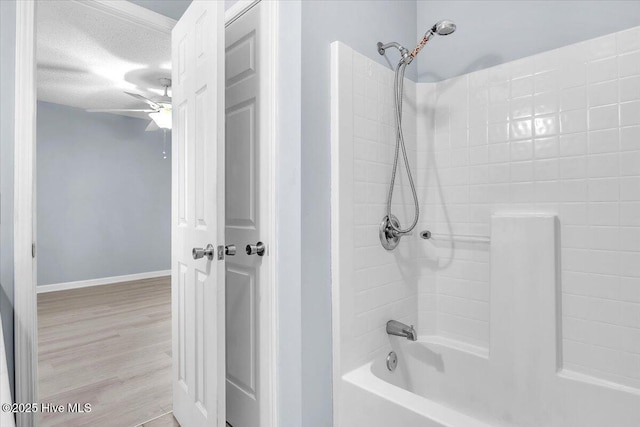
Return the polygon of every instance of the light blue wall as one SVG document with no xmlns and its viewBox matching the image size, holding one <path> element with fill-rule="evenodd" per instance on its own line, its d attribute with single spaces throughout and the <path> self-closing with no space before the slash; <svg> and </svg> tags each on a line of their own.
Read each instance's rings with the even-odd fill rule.
<svg viewBox="0 0 640 427">
<path fill-rule="evenodd" d="M 302 8 L 302 317 L 302 405 L 303 427 L 324 427 L 332 425 L 331 314 L 330 237 L 330 45 L 335 40 L 341 41 L 373 59 L 384 64 L 386 60 L 377 53 L 376 42 L 395 40 L 405 43 L 412 41 L 416 33 L 415 20 L 416 4 L 412 1 L 381 1 L 369 2 L 357 1 L 302 1 Z"/>
<path fill-rule="evenodd" d="M 640 1 L 434 1 L 417 1 L 417 39 L 439 19 L 452 19 L 458 24 L 457 30 L 453 35 L 432 40 L 417 59 L 418 80 L 422 82 L 438 81 L 571 44 L 640 25 Z"/>
<path fill-rule="evenodd" d="M 276 231 L 278 245 L 274 246 L 277 253 L 278 345 L 277 377 L 278 395 L 278 427 L 302 427 L 302 378 L 301 339 L 302 341 L 301 282 L 301 109 L 302 104 L 301 91 L 301 2 L 292 0 L 279 4 L 279 22 L 284 23 L 278 30 L 278 71 L 277 92 L 278 98 L 277 114 L 279 118 L 276 137 L 277 181 Z"/>
<path fill-rule="evenodd" d="M 14 390 L 13 313 L 14 289 L 13 262 L 13 211 L 14 115 L 15 39 L 15 1 L 11 0 L 6 1 L 2 0 L 0 4 L 0 311 L 3 327 L 11 389 Z"/>
<path fill-rule="evenodd" d="M 38 101 L 37 122 L 37 203 L 38 285 L 58 283 L 170 269 L 171 163 L 170 152 L 171 136 L 168 131 L 166 140 L 167 159 L 163 159 L 163 131 L 145 132 L 148 121 L 106 113 L 88 113 L 80 109 Z"/>
</svg>

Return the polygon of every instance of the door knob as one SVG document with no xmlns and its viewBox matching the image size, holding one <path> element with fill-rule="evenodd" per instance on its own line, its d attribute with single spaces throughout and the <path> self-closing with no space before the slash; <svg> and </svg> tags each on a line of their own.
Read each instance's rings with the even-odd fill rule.
<svg viewBox="0 0 640 427">
<path fill-rule="evenodd" d="M 225 254 L 229 256 L 233 256 L 236 255 L 236 246 L 233 244 L 229 245 L 226 245 L 225 248 Z"/>
<path fill-rule="evenodd" d="M 192 249 L 192 253 L 193 259 L 199 259 L 204 257 L 206 255 L 209 260 L 213 260 L 214 254 L 214 247 L 212 244 L 208 244 L 206 248 L 194 248 Z"/>
<path fill-rule="evenodd" d="M 246 246 L 246 251 L 247 255 L 252 255 L 256 254 L 259 256 L 263 256 L 265 252 L 266 247 L 265 247 L 264 243 L 258 241 L 256 245 L 250 245 L 250 244 Z"/>
</svg>

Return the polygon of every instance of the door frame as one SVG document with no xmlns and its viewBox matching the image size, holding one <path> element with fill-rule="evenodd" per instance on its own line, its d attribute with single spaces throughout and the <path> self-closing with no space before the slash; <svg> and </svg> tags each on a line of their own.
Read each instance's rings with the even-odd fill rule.
<svg viewBox="0 0 640 427">
<path fill-rule="evenodd" d="M 35 181 L 37 88 L 36 73 L 36 0 L 16 1 L 15 114 L 14 160 L 14 248 L 14 321 L 15 401 L 19 403 L 38 402 L 37 350 L 38 346 L 37 325 L 37 302 L 35 250 L 36 234 L 36 196 Z M 266 280 L 262 284 L 266 297 L 260 301 L 261 325 L 260 346 L 266 350 L 261 354 L 261 397 L 260 418 L 262 427 L 275 427 L 277 423 L 277 351 L 278 345 L 277 268 L 276 215 L 277 107 L 277 88 L 276 81 L 278 61 L 278 2 L 263 1 L 263 20 L 265 27 L 261 57 L 265 66 L 261 80 L 265 86 L 264 107 L 266 118 L 260 125 L 261 141 L 268 152 L 268 165 L 260 165 L 267 170 L 266 190 L 269 194 L 264 211 L 269 219 L 264 238 L 270 248 L 263 262 Z M 169 34 L 177 21 L 123 0 L 83 0 L 82 4 L 128 20 L 136 24 Z M 225 12 L 225 27 L 261 0 L 240 0 Z M 37 426 L 37 417 L 26 413 L 16 413 L 17 427 Z"/>
</svg>

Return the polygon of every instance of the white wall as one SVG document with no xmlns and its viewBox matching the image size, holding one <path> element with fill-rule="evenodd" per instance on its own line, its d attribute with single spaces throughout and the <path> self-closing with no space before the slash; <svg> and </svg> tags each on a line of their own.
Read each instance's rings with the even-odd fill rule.
<svg viewBox="0 0 640 427">
<path fill-rule="evenodd" d="M 612 0 L 588 1 L 561 0 L 547 1 L 525 0 L 507 1 L 493 0 L 450 1 L 417 0 L 417 40 L 439 19 L 451 19 L 457 23 L 458 29 L 452 36 L 434 38 L 417 59 L 418 77 L 419 82 L 435 82 L 475 71 L 614 32 L 640 25 L 640 2 L 631 0 L 627 1 Z M 411 39 L 398 42 L 412 44 Z"/>
<path fill-rule="evenodd" d="M 562 350 L 563 368 L 640 389 L 640 180 L 640 26 L 635 28 L 533 56 L 438 83 L 430 107 L 435 113 L 434 123 L 419 114 L 418 122 L 427 136 L 434 125 L 433 137 L 425 141 L 427 161 L 419 174 L 428 195 L 422 199 L 423 211 L 434 233 L 490 235 L 490 214 L 499 210 L 558 213 L 561 227 Z M 440 244 L 436 251 L 437 258 L 436 281 L 437 333 L 478 345 L 486 345 L 488 336 L 489 276 L 486 246 Z"/>
<path fill-rule="evenodd" d="M 489 345 L 490 247 L 488 243 L 489 230 L 487 222 L 481 225 L 473 223 L 453 230 L 452 224 L 458 224 L 461 218 L 475 218 L 481 214 L 488 221 L 490 210 L 489 206 L 481 206 L 470 209 L 464 204 L 470 199 L 470 191 L 465 185 L 484 178 L 475 171 L 456 174 L 457 168 L 468 163 L 467 142 L 467 127 L 461 128 L 461 122 L 470 121 L 476 125 L 479 119 L 475 113 L 455 114 L 448 107 L 467 103 L 467 95 L 447 80 L 440 85 L 424 83 L 417 84 L 418 112 L 418 184 L 421 207 L 421 216 L 418 229 L 432 231 L 433 239 L 420 245 L 419 256 L 422 284 L 419 289 L 419 334 L 436 334 L 463 341 L 487 349 Z M 444 122 L 454 124 L 451 131 L 434 133 L 434 127 Z M 484 174 L 497 173 L 497 169 L 486 169 Z M 451 152 L 441 153 L 441 146 L 450 148 Z M 456 242 L 447 240 L 454 232 L 456 236 Z M 445 185 L 450 190 L 445 195 L 442 189 Z M 459 236 L 472 236 L 461 240 Z"/>
</svg>

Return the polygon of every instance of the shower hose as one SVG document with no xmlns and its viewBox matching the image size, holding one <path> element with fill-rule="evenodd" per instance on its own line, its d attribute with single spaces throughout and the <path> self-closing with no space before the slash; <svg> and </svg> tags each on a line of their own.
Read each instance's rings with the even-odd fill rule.
<svg viewBox="0 0 640 427">
<path fill-rule="evenodd" d="M 387 214 L 386 219 L 388 226 L 396 236 L 409 233 L 414 229 L 417 224 L 419 217 L 419 204 L 416 190 L 411 171 L 405 145 L 402 127 L 403 84 L 404 80 L 405 69 L 407 65 L 407 58 L 402 58 L 399 62 L 395 70 L 394 85 L 395 94 L 394 99 L 395 112 L 396 134 L 395 154 L 387 202 Z M 414 219 L 409 227 L 403 229 L 398 225 L 397 227 L 391 220 L 392 216 L 391 207 L 396 177 L 398 170 L 398 162 L 400 150 L 402 154 L 408 177 L 409 183 L 411 188 L 415 209 Z"/>
</svg>

